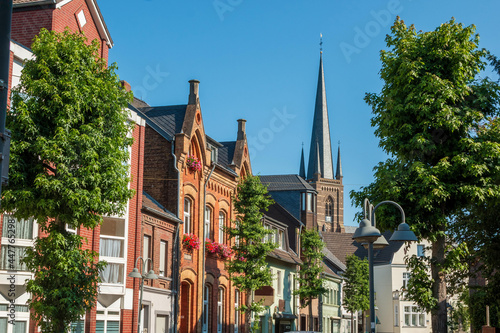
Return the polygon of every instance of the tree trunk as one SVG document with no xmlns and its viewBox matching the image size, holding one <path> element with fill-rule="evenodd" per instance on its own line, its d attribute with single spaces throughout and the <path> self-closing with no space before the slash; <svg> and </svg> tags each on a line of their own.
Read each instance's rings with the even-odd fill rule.
<svg viewBox="0 0 500 333">
<path fill-rule="evenodd" d="M 246 310 L 245 313 L 245 333 L 247 333 L 251 332 L 251 317 L 252 313 L 250 310 Z M 246 306 L 249 307 L 252 301 L 252 294 L 251 290 L 248 290 L 246 294 Z"/>
<path fill-rule="evenodd" d="M 432 247 L 432 252 L 433 260 L 431 264 L 431 269 L 432 277 L 434 281 L 433 286 L 433 296 L 437 298 L 437 308 L 431 311 L 432 333 L 447 333 L 447 302 L 446 277 L 442 267 L 445 259 L 445 249 L 446 245 L 444 236 L 439 236 L 433 244 Z M 444 232 L 444 227 L 442 227 L 442 231 Z"/>
<path fill-rule="evenodd" d="M 309 313 L 309 330 L 312 331 L 313 331 L 313 319 L 312 302 L 312 298 L 309 298 L 309 303 L 308 307 Z"/>
</svg>

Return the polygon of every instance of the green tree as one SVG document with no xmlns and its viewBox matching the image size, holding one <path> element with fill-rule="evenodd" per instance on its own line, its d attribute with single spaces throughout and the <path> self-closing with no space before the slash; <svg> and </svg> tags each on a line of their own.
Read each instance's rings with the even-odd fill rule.
<svg viewBox="0 0 500 333">
<path fill-rule="evenodd" d="M 498 173 L 500 153 L 498 141 L 491 141 L 492 132 L 498 132 L 498 127 L 486 125 L 498 113 L 499 85 L 488 79 L 478 79 L 477 75 L 485 66 L 484 58 L 488 52 L 478 48 L 479 37 L 475 32 L 475 26 L 464 27 L 453 19 L 430 32 L 417 31 L 413 26 L 407 27 L 403 21 L 397 18 L 386 40 L 389 50 L 381 52 L 381 77 L 385 83 L 380 94 L 368 93 L 364 99 L 373 109 L 372 126 L 376 127 L 375 133 L 380 139 L 380 146 L 390 155 L 389 159 L 375 166 L 375 182 L 357 192 L 352 192 L 351 197 L 358 206 L 366 196 L 376 202 L 390 198 L 403 206 L 407 214 L 409 223 L 419 238 L 427 239 L 431 242 L 430 277 L 414 271 L 412 276 L 426 276 L 425 280 L 412 279 L 409 283 L 430 289 L 432 297 L 427 293 L 408 294 L 423 308 L 431 311 L 433 332 L 447 333 L 447 277 L 449 272 L 465 268 L 460 259 L 466 254 L 466 247 L 447 242 L 447 233 L 454 216 L 472 204 L 481 205 L 486 199 L 500 196 L 499 187 L 493 176 Z M 379 214 L 382 229 L 392 229 L 397 226 L 399 214 L 391 208 L 384 207 Z M 426 265 L 416 265 L 421 269 L 426 269 Z"/>
<path fill-rule="evenodd" d="M 66 224 L 72 228 L 94 228 L 102 222 L 102 215 L 117 215 L 125 211 L 127 201 L 134 194 L 129 188 L 128 165 L 131 127 L 125 107 L 132 96 L 120 88 L 119 80 L 115 73 L 116 64 L 108 68 L 105 61 L 98 56 L 99 43 L 95 41 L 89 44 L 84 36 L 66 31 L 62 33 L 50 32 L 43 29 L 31 45 L 34 59 L 26 62 L 21 77 L 20 85 L 13 91 L 12 107 L 7 116 L 7 125 L 12 131 L 9 184 L 3 192 L 1 210 L 12 214 L 18 218 L 34 217 L 47 237 L 36 239 L 34 251 L 28 248 L 25 263 L 35 274 L 35 278 L 27 283 L 27 291 L 31 293 L 30 307 L 35 311 L 33 316 L 44 332 L 62 332 L 66 330 L 70 322 L 76 320 L 95 304 L 97 292 L 98 272 L 103 266 L 96 261 L 96 253 L 82 249 L 82 239 L 65 231 Z"/>
<path fill-rule="evenodd" d="M 328 291 L 323 285 L 323 279 L 321 275 L 323 271 L 322 261 L 324 256 L 322 252 L 324 244 L 319 233 L 315 230 L 304 229 L 301 235 L 301 255 L 302 263 L 300 267 L 298 278 L 299 282 L 299 288 L 294 292 L 299 296 L 302 308 L 308 306 L 309 312 L 309 330 L 313 331 L 313 317 L 312 300 L 317 298 Z"/>
<path fill-rule="evenodd" d="M 343 277 L 345 282 L 344 286 L 343 305 L 351 314 L 351 332 L 354 332 L 353 318 L 355 313 L 358 311 L 365 311 L 369 309 L 369 269 L 367 259 L 361 260 L 354 254 L 346 257 L 346 271 Z"/>
<path fill-rule="evenodd" d="M 258 176 L 247 176 L 238 186 L 234 202 L 234 207 L 237 216 L 233 227 L 227 229 L 229 236 L 236 239 L 233 249 L 235 254 L 234 259 L 226 263 L 226 267 L 235 286 L 241 291 L 246 293 L 246 303 L 239 308 L 246 313 L 246 331 L 255 331 L 257 327 L 254 325 L 251 326 L 252 314 L 263 310 L 262 301 L 258 302 L 254 302 L 252 298 L 252 292 L 264 286 L 272 285 L 272 275 L 267 266 L 266 260 L 267 256 L 276 246 L 275 242 L 263 241 L 272 231 L 265 228 L 262 222 L 263 214 L 274 201 L 267 195 L 267 188 L 261 182 Z"/>
</svg>

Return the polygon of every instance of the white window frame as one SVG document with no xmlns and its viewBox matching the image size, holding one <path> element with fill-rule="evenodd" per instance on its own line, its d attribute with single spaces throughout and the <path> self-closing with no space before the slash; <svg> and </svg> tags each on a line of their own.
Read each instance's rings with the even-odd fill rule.
<svg viewBox="0 0 500 333">
<path fill-rule="evenodd" d="M 212 214 L 213 211 L 211 207 L 207 205 L 205 207 L 204 219 L 205 223 L 204 228 L 204 239 L 211 239 L 210 236 L 210 230 L 211 226 Z"/>
<path fill-rule="evenodd" d="M 8 238 L 9 232 L 5 238 L 3 232 L 3 226 L 1 232 L 2 232 L 1 237 L 1 244 L 3 248 L 5 246 L 8 252 L 8 245 L 13 246 L 17 248 L 24 248 L 33 247 L 35 239 L 38 237 L 38 224 L 33 218 L 32 221 L 33 225 L 32 230 L 32 239 L 25 239 L 17 238 L 15 232 L 13 237 Z M 3 224 L 8 223 L 7 218 L 10 214 L 3 214 Z M 20 271 L 28 271 L 26 270 L 17 270 Z M 1 257 L 0 260 L 4 260 Z M 9 270 L 6 269 L 2 271 Z"/>
<path fill-rule="evenodd" d="M 217 313 L 217 333 L 222 333 L 224 322 L 224 289 L 220 287 L 218 290 L 218 294 Z"/>
<path fill-rule="evenodd" d="M 404 323 L 406 327 L 426 327 L 426 314 L 419 309 L 418 306 L 414 305 L 405 305 L 404 308 Z M 422 321 L 423 325 L 420 325 L 420 320 Z"/>
<path fill-rule="evenodd" d="M 235 292 L 235 320 L 234 329 L 234 333 L 238 333 L 239 325 L 239 309 L 238 311 L 239 305 L 240 294 L 239 290 L 236 289 Z"/>
<path fill-rule="evenodd" d="M 103 321 L 104 323 L 104 332 L 107 333 L 108 329 L 108 323 L 111 322 L 118 322 L 119 324 L 119 328 L 120 328 L 122 324 L 120 320 L 120 309 L 113 308 L 105 309 L 98 307 L 96 315 L 96 325 L 98 321 Z"/>
<path fill-rule="evenodd" d="M 122 274 L 121 278 L 122 282 L 114 283 L 110 283 L 102 282 L 103 285 L 124 285 L 125 283 L 126 266 L 127 240 L 127 219 L 120 217 L 103 217 L 103 224 L 105 219 L 111 219 L 122 220 L 124 225 L 124 236 L 116 236 L 106 235 L 100 234 L 100 239 L 104 239 L 119 240 L 123 241 L 122 245 L 123 247 L 123 256 L 119 257 L 99 256 L 99 259 L 108 262 L 108 264 L 117 264 L 122 266 Z"/>
<path fill-rule="evenodd" d="M 219 231 L 218 235 L 219 239 L 219 243 L 224 244 L 225 244 L 224 230 L 225 224 L 225 215 L 224 211 L 219 211 Z"/>
<path fill-rule="evenodd" d="M 165 277 L 167 276 L 168 260 L 168 242 L 164 240 L 160 240 L 160 245 L 159 252 L 160 250 L 159 257 L 159 276 Z"/>
<path fill-rule="evenodd" d="M 190 234 L 191 232 L 191 213 L 192 201 L 190 198 L 186 197 L 184 199 L 184 233 L 186 234 Z"/>
<path fill-rule="evenodd" d="M 202 332 L 208 332 L 209 310 L 209 304 L 210 304 L 209 300 L 210 292 L 210 288 L 208 284 L 205 284 L 204 290 L 203 305 L 203 315 L 202 328 Z"/>
<path fill-rule="evenodd" d="M 409 289 L 408 288 L 408 284 L 411 274 L 410 272 L 403 272 L 403 283 L 402 288 L 405 290 Z"/>
<path fill-rule="evenodd" d="M 152 236 L 147 234 L 143 234 L 143 251 L 142 255 L 144 262 L 146 266 L 146 272 L 150 272 L 149 271 L 151 268 L 151 262 L 146 259 L 151 258 L 149 259 L 153 260 L 152 255 Z"/>
</svg>

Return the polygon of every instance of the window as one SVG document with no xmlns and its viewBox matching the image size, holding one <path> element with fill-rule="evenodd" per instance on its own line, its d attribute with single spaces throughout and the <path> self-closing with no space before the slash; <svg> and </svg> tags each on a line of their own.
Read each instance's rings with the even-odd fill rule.
<svg viewBox="0 0 500 333">
<path fill-rule="evenodd" d="M 205 209 L 205 216 L 204 235 L 205 239 L 211 239 L 210 235 L 211 235 L 210 231 L 211 227 L 212 213 L 212 209 L 208 206 L 206 206 Z"/>
<path fill-rule="evenodd" d="M 420 257 L 424 257 L 425 255 L 425 249 L 424 245 L 420 244 L 418 245 L 417 246 L 417 256 Z"/>
<path fill-rule="evenodd" d="M 187 198 L 185 198 L 184 203 L 184 233 L 187 234 L 191 233 L 191 200 Z"/>
<path fill-rule="evenodd" d="M 124 254 L 125 232 L 125 223 L 124 219 L 104 217 L 101 227 L 100 244 L 99 253 L 100 259 L 108 262 L 108 264 L 100 273 L 100 278 L 103 283 L 108 283 L 119 284 L 123 283 L 124 267 L 125 261 Z"/>
<path fill-rule="evenodd" d="M 33 246 L 33 237 L 37 235 L 36 224 L 32 218 L 28 219 L 17 219 L 10 215 L 6 214 L 3 217 L 2 242 L 0 260 L 0 269 L 7 270 L 20 270 L 25 271 L 27 270 L 26 265 L 20 262 L 24 255 L 25 248 Z"/>
<path fill-rule="evenodd" d="M 165 333 L 170 332 L 170 328 L 169 321 L 170 323 L 169 316 L 170 315 L 157 315 L 156 318 L 156 323 L 155 328 L 156 326 L 156 332 Z"/>
<path fill-rule="evenodd" d="M 408 284 L 410 277 L 410 273 L 408 272 L 404 272 L 403 275 L 403 289 L 406 290 L 408 289 Z"/>
<path fill-rule="evenodd" d="M 394 326 L 397 327 L 399 326 L 399 306 L 396 304 L 395 303 L 394 310 Z"/>
<path fill-rule="evenodd" d="M 9 321 L 13 319 L 9 317 L 10 311 L 12 311 L 8 304 L 0 304 L 0 332 L 5 333 L 28 333 L 29 310 L 27 305 L 21 305 L 15 304 L 13 310 L 15 313 L 15 325 L 9 324 Z"/>
<path fill-rule="evenodd" d="M 220 211 L 219 214 L 219 227 L 218 225 L 219 231 L 219 243 L 223 244 L 225 243 L 224 234 L 225 220 L 225 216 L 224 212 Z"/>
<path fill-rule="evenodd" d="M 102 307 L 100 311 L 98 308 L 96 315 L 96 328 L 95 333 L 119 333 L 120 323 L 120 309 L 102 309 Z M 144 313 L 144 311 L 141 312 Z"/>
<path fill-rule="evenodd" d="M 283 293 L 282 279 L 282 272 L 279 270 L 277 270 L 277 296 L 281 297 Z"/>
<path fill-rule="evenodd" d="M 224 321 L 224 314 L 223 316 L 224 310 L 224 302 L 223 304 L 224 298 L 224 290 L 223 288 L 219 288 L 217 308 L 217 331 L 218 333 L 222 333 L 222 329 Z"/>
<path fill-rule="evenodd" d="M 164 277 L 168 275 L 166 271 L 168 266 L 168 243 L 165 241 L 161 240 L 160 243 L 160 249 L 159 260 L 160 258 L 159 267 L 159 275 Z"/>
<path fill-rule="evenodd" d="M 311 193 L 307 193 L 307 201 L 306 205 L 307 203 L 306 210 L 308 211 L 312 211 L 313 209 L 313 194 Z"/>
<path fill-rule="evenodd" d="M 325 204 L 325 221 L 328 222 L 332 222 L 333 220 L 333 199 L 330 197 L 329 196 Z"/>
<path fill-rule="evenodd" d="M 146 270 L 148 273 L 151 268 L 151 261 L 146 259 L 151 258 L 152 260 L 151 255 L 151 236 L 147 235 L 144 235 L 143 240 L 143 252 L 142 256 L 146 267 Z"/>
<path fill-rule="evenodd" d="M 210 292 L 210 285 L 206 284 L 204 289 L 203 308 L 203 319 L 202 328 L 203 332 L 208 332 L 209 312 L 210 306 L 209 308 Z"/>
<path fill-rule="evenodd" d="M 302 202 L 301 206 L 301 210 L 304 211 L 306 210 L 306 193 L 302 193 L 301 196 L 302 200 L 300 201 Z"/>
<path fill-rule="evenodd" d="M 424 313 L 416 306 L 404 306 L 404 310 L 405 326 L 418 326 L 422 327 L 425 326 L 425 313 Z"/>
<path fill-rule="evenodd" d="M 239 301 L 240 295 L 239 290 L 235 290 L 235 320 L 234 333 L 238 333 L 239 323 Z"/>
<path fill-rule="evenodd" d="M 81 29 L 82 28 L 86 25 L 86 18 L 83 10 L 81 10 L 77 15 L 79 24 Z"/>
<path fill-rule="evenodd" d="M 275 235 L 276 235 L 276 244 L 277 244 L 279 249 L 283 249 L 284 245 L 284 234 L 283 230 L 278 229 Z"/>
</svg>

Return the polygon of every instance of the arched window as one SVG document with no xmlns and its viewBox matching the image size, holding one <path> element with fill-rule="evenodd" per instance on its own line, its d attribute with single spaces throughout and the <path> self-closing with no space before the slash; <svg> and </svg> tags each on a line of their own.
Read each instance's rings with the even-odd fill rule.
<svg viewBox="0 0 500 333">
<path fill-rule="evenodd" d="M 217 308 L 217 333 L 222 333 L 222 329 L 224 321 L 224 290 L 223 288 L 219 288 Z"/>
<path fill-rule="evenodd" d="M 205 228 L 204 235 L 205 239 L 211 239 L 211 225 L 212 215 L 212 211 L 211 207 L 207 206 L 205 208 L 205 223 L 204 230 Z"/>
<path fill-rule="evenodd" d="M 238 333 L 239 325 L 239 308 L 240 304 L 239 303 L 240 295 L 239 290 L 235 290 L 235 320 L 234 333 Z"/>
<path fill-rule="evenodd" d="M 333 199 L 330 197 L 329 196 L 325 204 L 325 221 L 328 222 L 333 222 Z"/>
<path fill-rule="evenodd" d="M 210 285 L 206 284 L 204 289 L 203 302 L 203 314 L 202 331 L 204 332 L 208 332 L 209 321 L 210 299 Z"/>
<path fill-rule="evenodd" d="M 225 220 L 225 213 L 222 211 L 220 211 L 219 214 L 219 236 L 219 243 L 220 243 L 224 244 L 225 242 L 224 234 Z"/>
<path fill-rule="evenodd" d="M 187 234 L 191 233 L 191 201 L 189 198 L 185 198 L 184 203 L 184 233 Z"/>
</svg>

